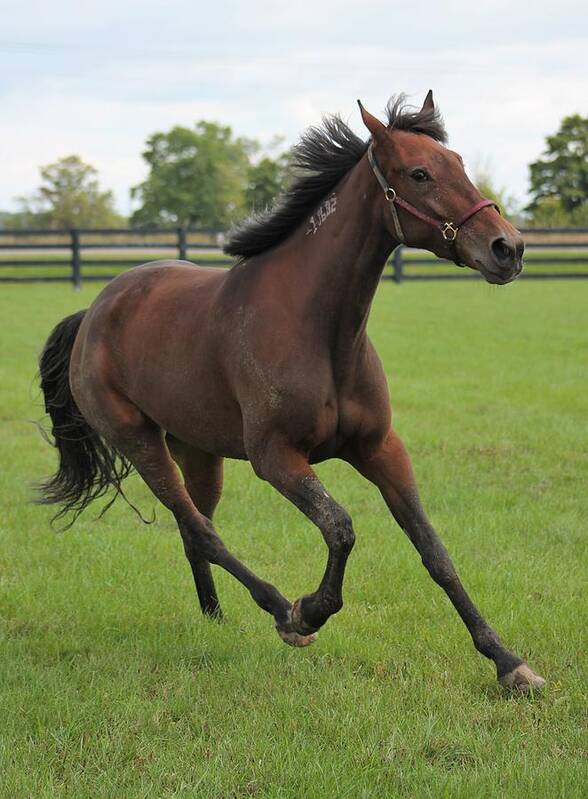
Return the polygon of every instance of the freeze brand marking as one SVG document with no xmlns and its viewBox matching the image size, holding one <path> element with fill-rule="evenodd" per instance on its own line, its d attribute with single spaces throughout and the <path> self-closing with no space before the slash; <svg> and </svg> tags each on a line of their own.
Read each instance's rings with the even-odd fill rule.
<svg viewBox="0 0 588 799">
<path fill-rule="evenodd" d="M 308 226 L 306 230 L 306 235 L 314 235 L 329 216 L 336 212 L 337 200 L 336 195 L 334 192 L 329 198 L 324 201 L 309 219 Z"/>
</svg>

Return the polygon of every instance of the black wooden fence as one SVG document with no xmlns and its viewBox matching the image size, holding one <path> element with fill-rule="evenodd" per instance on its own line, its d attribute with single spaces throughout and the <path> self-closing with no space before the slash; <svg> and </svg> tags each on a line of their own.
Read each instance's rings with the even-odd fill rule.
<svg viewBox="0 0 588 799">
<path fill-rule="evenodd" d="M 219 265 L 228 265 L 232 261 L 219 250 L 219 236 L 223 236 L 222 231 L 207 229 L 192 230 L 181 227 L 174 229 L 164 228 L 144 230 L 134 229 L 95 229 L 45 230 L 38 229 L 0 230 L 0 282 L 70 281 L 77 288 L 84 281 L 102 281 L 112 279 L 121 269 L 133 267 L 157 257 L 156 252 L 163 251 L 161 257 L 187 259 L 190 251 L 204 251 L 203 259 Z M 92 253 L 108 251 L 107 257 L 97 257 Z M 135 257 L 129 257 L 129 252 L 140 251 Z M 34 257 L 36 253 L 42 253 L 42 257 Z"/>
<path fill-rule="evenodd" d="M 120 271 L 154 259 L 158 250 L 163 257 L 195 260 L 199 263 L 227 266 L 234 260 L 222 254 L 223 231 L 208 229 L 191 229 L 180 227 L 175 229 L 149 229 L 0 230 L 0 282 L 69 281 L 77 288 L 85 281 L 102 281 L 111 279 Z M 526 245 L 526 268 L 522 276 L 529 278 L 588 278 L 588 229 L 545 228 L 522 230 Z M 471 270 L 448 268 L 448 262 L 404 247 L 398 247 L 392 255 L 382 277 L 399 282 L 406 280 L 470 279 L 478 275 Z M 108 251 L 101 257 L 95 256 L 101 252 Z M 549 272 L 540 265 L 549 265 Z"/>
</svg>

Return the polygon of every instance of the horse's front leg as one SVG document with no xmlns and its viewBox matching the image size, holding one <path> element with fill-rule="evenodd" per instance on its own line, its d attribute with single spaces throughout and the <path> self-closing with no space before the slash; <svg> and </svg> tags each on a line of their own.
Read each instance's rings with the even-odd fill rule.
<svg viewBox="0 0 588 799">
<path fill-rule="evenodd" d="M 355 537 L 350 516 L 328 493 L 310 466 L 306 457 L 300 452 L 281 441 L 272 440 L 267 443 L 257 457 L 252 458 L 252 464 L 257 474 L 272 485 L 289 500 L 320 529 L 328 549 L 328 558 L 324 575 L 317 590 L 313 593 L 304 596 L 294 602 L 290 612 L 290 623 L 286 629 L 277 628 L 281 637 L 289 644 L 292 631 L 303 636 L 311 635 L 324 625 L 328 618 L 340 610 L 343 604 L 342 589 L 346 563 L 355 541 Z"/>
<path fill-rule="evenodd" d="M 529 686 L 540 688 L 544 683 L 543 679 L 533 673 L 523 660 L 504 647 L 498 636 L 481 615 L 463 587 L 447 551 L 428 519 L 421 506 L 409 457 L 399 437 L 391 429 L 385 439 L 376 445 L 357 445 L 348 459 L 359 471 L 379 488 L 396 521 L 404 530 L 420 554 L 423 563 L 434 580 L 444 589 L 466 626 L 478 651 L 495 663 L 499 680 L 503 686 L 528 690 Z"/>
</svg>

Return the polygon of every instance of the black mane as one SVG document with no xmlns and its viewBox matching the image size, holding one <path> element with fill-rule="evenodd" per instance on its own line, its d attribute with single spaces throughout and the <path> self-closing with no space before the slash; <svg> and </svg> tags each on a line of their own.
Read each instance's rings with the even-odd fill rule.
<svg viewBox="0 0 588 799">
<path fill-rule="evenodd" d="M 286 239 L 363 156 L 369 144 L 358 137 L 338 115 L 324 117 L 321 127 L 310 127 L 292 151 L 291 170 L 300 175 L 278 200 L 274 207 L 261 213 L 255 213 L 233 230 L 223 250 L 230 255 L 237 256 L 241 261 L 270 249 Z M 386 110 L 389 128 L 408 131 L 429 136 L 445 144 L 447 138 L 442 119 L 437 109 L 423 111 L 407 106 L 405 96 L 401 94 L 390 100 Z"/>
<path fill-rule="evenodd" d="M 405 95 L 400 94 L 396 97 L 392 97 L 387 106 L 386 111 L 389 128 L 401 130 L 426 135 L 443 144 L 447 144 L 447 135 L 442 116 L 436 107 L 425 110 L 407 106 Z"/>
</svg>

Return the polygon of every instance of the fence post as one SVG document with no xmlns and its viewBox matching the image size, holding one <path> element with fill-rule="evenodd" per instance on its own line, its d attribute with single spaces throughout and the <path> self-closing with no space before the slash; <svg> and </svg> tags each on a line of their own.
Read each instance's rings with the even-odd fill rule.
<svg viewBox="0 0 588 799">
<path fill-rule="evenodd" d="M 72 282 L 75 289 L 80 289 L 82 280 L 81 269 L 80 244 L 79 232 L 76 228 L 70 230 L 71 241 L 72 259 L 71 263 L 72 267 Z"/>
<path fill-rule="evenodd" d="M 178 256 L 180 260 L 187 260 L 187 243 L 186 228 L 182 226 L 177 228 L 177 240 Z"/>
<path fill-rule="evenodd" d="M 393 268 L 394 272 L 393 276 L 394 282 L 401 283 L 403 279 L 403 265 L 402 252 L 403 248 L 402 245 L 398 245 L 395 249 L 393 253 Z"/>
</svg>

